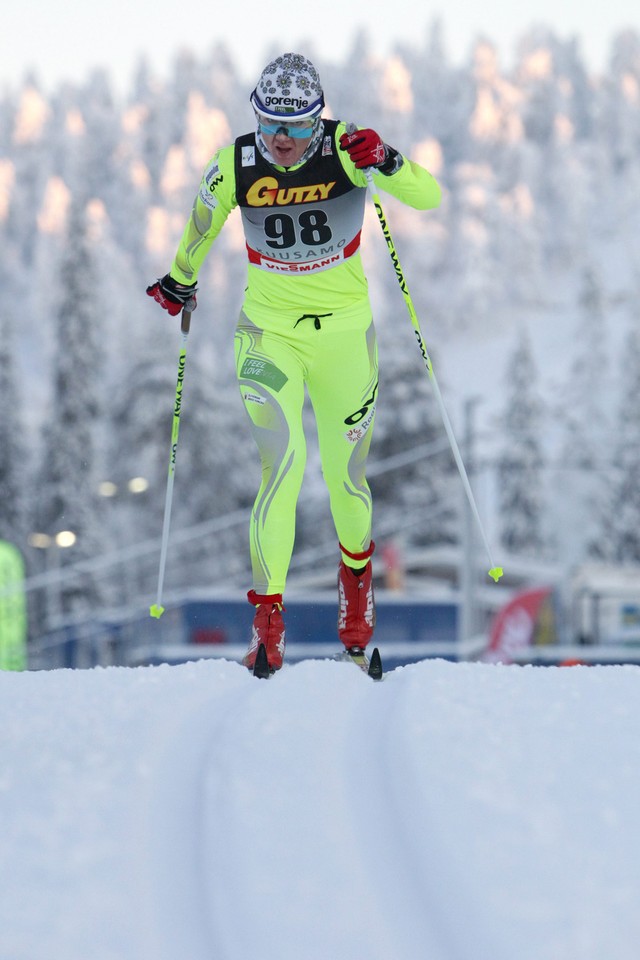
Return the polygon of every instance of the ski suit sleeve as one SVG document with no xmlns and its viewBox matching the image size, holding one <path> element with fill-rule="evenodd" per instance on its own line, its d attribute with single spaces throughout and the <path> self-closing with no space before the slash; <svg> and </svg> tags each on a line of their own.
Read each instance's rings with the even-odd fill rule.
<svg viewBox="0 0 640 960">
<path fill-rule="evenodd" d="M 195 199 L 190 217 L 186 225 L 174 260 L 170 270 L 171 277 L 180 283 L 189 284 L 196 282 L 199 271 L 213 241 L 217 237 L 232 209 L 236 206 L 234 161 L 235 145 L 230 145 L 219 150 L 209 162 L 205 168 L 198 193 Z"/>
<path fill-rule="evenodd" d="M 376 187 L 395 197 L 402 202 L 415 209 L 426 210 L 438 207 L 441 200 L 441 189 L 435 178 L 422 166 L 403 155 L 403 162 L 399 170 L 389 176 L 373 171 L 373 179 Z M 364 172 L 355 167 L 347 152 L 340 149 L 339 144 L 340 137 L 346 130 L 346 123 L 340 123 L 336 130 L 335 138 L 337 151 L 347 175 L 356 186 L 367 187 L 367 179 Z"/>
</svg>

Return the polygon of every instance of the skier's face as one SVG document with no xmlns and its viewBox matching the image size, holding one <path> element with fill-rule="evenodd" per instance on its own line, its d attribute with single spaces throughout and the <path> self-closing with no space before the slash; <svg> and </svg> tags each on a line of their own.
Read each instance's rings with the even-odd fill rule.
<svg viewBox="0 0 640 960">
<path fill-rule="evenodd" d="M 272 134 L 262 133 L 265 144 L 271 155 L 278 164 L 285 167 L 290 167 L 296 164 L 302 157 L 310 142 L 312 131 L 309 131 L 309 136 L 292 138 L 283 132 Z"/>
<path fill-rule="evenodd" d="M 278 164 L 287 167 L 293 166 L 301 159 L 309 144 L 317 125 L 317 116 L 298 120 L 284 116 L 276 118 L 264 116 L 256 112 L 259 129 L 269 152 Z"/>
</svg>

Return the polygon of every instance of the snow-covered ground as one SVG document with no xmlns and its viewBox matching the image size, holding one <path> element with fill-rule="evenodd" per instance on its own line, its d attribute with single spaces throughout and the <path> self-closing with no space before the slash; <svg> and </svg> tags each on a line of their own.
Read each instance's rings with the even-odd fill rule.
<svg viewBox="0 0 640 960">
<path fill-rule="evenodd" d="M 206 661 L 175 666 L 0 674 L 0 960 L 358 960 L 637 960 L 640 941 L 640 670 L 635 667 L 526 668 L 431 661 L 398 669 L 377 685 L 347 663 L 312 661 L 286 667 L 272 682 L 256 681 L 236 662 Z"/>
</svg>

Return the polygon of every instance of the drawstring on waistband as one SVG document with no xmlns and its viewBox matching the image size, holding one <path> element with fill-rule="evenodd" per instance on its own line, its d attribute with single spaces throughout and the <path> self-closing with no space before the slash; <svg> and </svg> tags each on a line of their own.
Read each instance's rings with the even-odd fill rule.
<svg viewBox="0 0 640 960">
<path fill-rule="evenodd" d="M 329 313 L 320 315 L 308 314 L 304 314 L 298 319 L 294 325 L 294 330 L 301 321 L 308 319 L 313 319 L 315 329 L 320 331 L 321 327 L 320 319 L 332 316 L 332 313 Z"/>
</svg>

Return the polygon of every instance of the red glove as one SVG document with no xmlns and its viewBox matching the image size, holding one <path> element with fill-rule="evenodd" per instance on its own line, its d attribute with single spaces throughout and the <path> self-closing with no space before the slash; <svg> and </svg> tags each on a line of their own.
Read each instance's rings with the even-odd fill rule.
<svg viewBox="0 0 640 960">
<path fill-rule="evenodd" d="M 345 132 L 340 139 L 340 148 L 346 150 L 357 168 L 379 167 L 383 165 L 388 157 L 388 149 L 378 134 L 373 129 L 362 129 L 350 134 Z"/>
<path fill-rule="evenodd" d="M 156 301 L 164 309 L 168 311 L 171 316 L 177 316 L 185 306 L 189 305 L 191 310 L 195 309 L 197 305 L 196 297 L 197 283 L 189 285 L 180 284 L 168 274 L 146 288 L 146 293 Z"/>
</svg>

